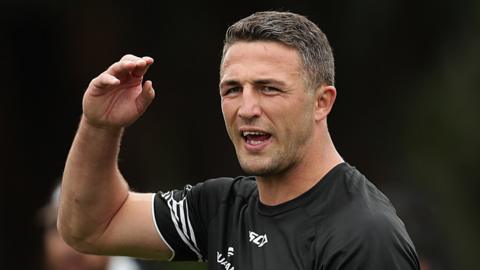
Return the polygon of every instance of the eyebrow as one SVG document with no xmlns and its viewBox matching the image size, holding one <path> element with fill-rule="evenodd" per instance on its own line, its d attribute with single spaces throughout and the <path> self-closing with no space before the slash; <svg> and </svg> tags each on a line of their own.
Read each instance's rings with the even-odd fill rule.
<svg viewBox="0 0 480 270">
<path fill-rule="evenodd" d="M 273 84 L 278 85 L 283 87 L 286 86 L 285 82 L 270 78 L 265 78 L 267 79 L 261 79 L 255 80 L 252 82 L 256 85 L 260 85 Z M 219 85 L 219 89 L 220 88 L 227 86 L 233 86 L 240 85 L 240 83 L 236 80 L 224 80 L 226 81 L 222 81 Z"/>
<path fill-rule="evenodd" d="M 256 80 L 255 79 L 254 84 L 259 85 L 274 84 L 280 86 L 286 86 L 285 82 L 274 79 L 268 78 L 266 79 L 262 79 Z"/>
<path fill-rule="evenodd" d="M 230 86 L 239 85 L 240 83 L 238 81 L 234 80 L 228 80 L 220 82 L 219 87 L 220 89 L 225 86 Z"/>
</svg>

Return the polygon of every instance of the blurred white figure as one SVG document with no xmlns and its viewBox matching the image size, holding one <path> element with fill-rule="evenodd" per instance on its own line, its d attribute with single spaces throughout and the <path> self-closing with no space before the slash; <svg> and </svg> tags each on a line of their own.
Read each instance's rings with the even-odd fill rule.
<svg viewBox="0 0 480 270">
<path fill-rule="evenodd" d="M 80 253 L 76 251 L 66 244 L 57 232 L 56 225 L 58 208 L 60 191 L 60 186 L 57 186 L 52 195 L 50 201 L 40 212 L 40 219 L 44 229 L 44 251 L 45 259 L 44 261 L 46 270 L 140 270 L 140 268 L 136 262 L 130 258 L 124 257 L 114 257 L 91 255 Z"/>
</svg>

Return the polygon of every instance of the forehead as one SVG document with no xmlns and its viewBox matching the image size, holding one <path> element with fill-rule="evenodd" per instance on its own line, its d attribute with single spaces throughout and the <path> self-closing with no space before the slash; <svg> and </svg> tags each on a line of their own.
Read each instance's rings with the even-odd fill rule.
<svg viewBox="0 0 480 270">
<path fill-rule="evenodd" d="M 252 41 L 254 42 L 241 41 L 233 44 L 229 47 L 224 56 L 220 69 L 220 79 L 222 80 L 228 77 L 250 74 L 257 76 L 276 76 L 293 75 L 298 76 L 301 72 L 301 63 L 298 51 L 296 49 L 277 42 L 267 41 Z"/>
</svg>

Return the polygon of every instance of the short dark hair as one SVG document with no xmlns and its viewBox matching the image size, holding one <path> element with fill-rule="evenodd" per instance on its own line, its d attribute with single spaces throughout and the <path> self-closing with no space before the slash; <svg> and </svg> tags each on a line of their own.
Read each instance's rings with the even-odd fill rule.
<svg viewBox="0 0 480 270">
<path fill-rule="evenodd" d="M 222 57 L 222 61 L 229 47 L 235 43 L 241 41 L 274 41 L 296 49 L 303 62 L 303 68 L 306 76 L 307 85 L 314 89 L 323 84 L 330 85 L 334 85 L 334 60 L 332 50 L 325 34 L 321 31 L 317 25 L 301 15 L 289 12 L 267 11 L 255 13 L 237 22 L 229 27 L 226 32 Z"/>
</svg>

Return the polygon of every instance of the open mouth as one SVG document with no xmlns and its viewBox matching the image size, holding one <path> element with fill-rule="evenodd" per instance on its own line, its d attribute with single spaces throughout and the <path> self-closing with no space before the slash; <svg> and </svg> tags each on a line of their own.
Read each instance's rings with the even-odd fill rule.
<svg viewBox="0 0 480 270">
<path fill-rule="evenodd" d="M 242 131 L 241 134 L 246 143 L 253 146 L 260 145 L 264 143 L 270 139 L 271 135 L 271 134 L 265 132 L 259 131 Z"/>
</svg>

